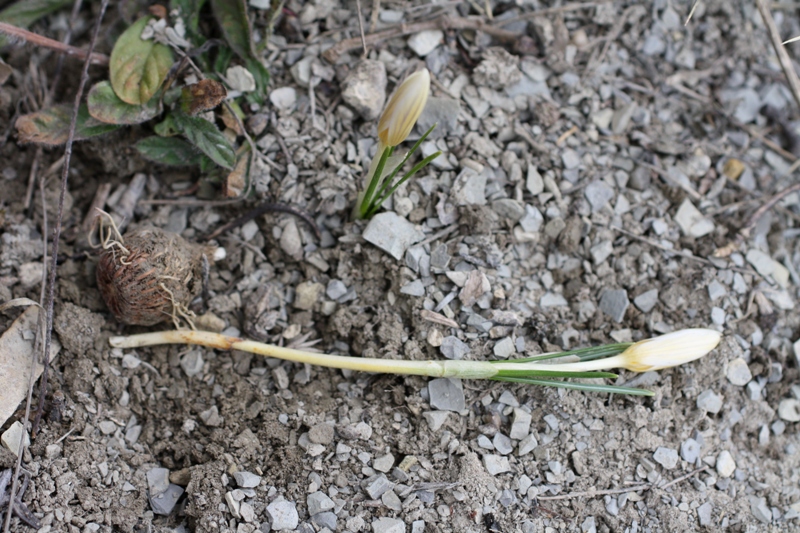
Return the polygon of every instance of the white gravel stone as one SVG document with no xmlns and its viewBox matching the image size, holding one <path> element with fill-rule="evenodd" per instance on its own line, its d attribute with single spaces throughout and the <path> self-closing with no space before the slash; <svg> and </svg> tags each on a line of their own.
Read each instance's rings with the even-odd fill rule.
<svg viewBox="0 0 800 533">
<path fill-rule="evenodd" d="M 654 308 L 658 301 L 658 289 L 651 289 L 641 294 L 634 299 L 634 304 L 638 308 L 644 313 L 648 313 Z"/>
<path fill-rule="evenodd" d="M 504 456 L 493 454 L 485 454 L 483 458 L 484 465 L 489 474 L 494 476 L 506 472 L 510 472 L 511 470 L 510 464 L 508 458 Z"/>
<path fill-rule="evenodd" d="M 599 308 L 616 322 L 619 323 L 623 320 L 625 313 L 630 303 L 627 296 L 627 291 L 624 289 L 606 289 L 602 295 L 599 304 Z"/>
<path fill-rule="evenodd" d="M 24 440 L 24 446 L 30 446 L 30 439 L 26 431 L 23 426 L 19 421 L 16 421 L 1 435 L 0 440 L 4 446 L 12 452 L 15 456 L 19 456 L 20 452 L 20 439 Z"/>
<path fill-rule="evenodd" d="M 429 425 L 430 430 L 434 432 L 438 431 L 447 420 L 450 412 L 444 411 L 428 411 L 423 413 L 423 417 Z"/>
<path fill-rule="evenodd" d="M 680 206 L 675 216 L 675 220 L 685 235 L 697 238 L 704 236 L 714 230 L 714 224 L 703 216 L 701 212 L 693 205 L 691 201 L 687 198 Z"/>
<path fill-rule="evenodd" d="M 317 491 L 307 495 L 307 500 L 308 514 L 312 516 L 322 512 L 332 510 L 335 506 L 335 502 L 327 495 L 323 492 Z"/>
<path fill-rule="evenodd" d="M 729 478 L 735 470 L 736 466 L 735 462 L 731 454 L 728 450 L 723 450 L 717 457 L 715 467 L 719 476 L 723 478 Z"/>
<path fill-rule="evenodd" d="M 679 458 L 677 451 L 673 449 L 659 446 L 653 455 L 654 460 L 665 468 L 669 470 L 673 469 L 677 466 Z"/>
<path fill-rule="evenodd" d="M 148 499 L 152 510 L 154 514 L 165 516 L 171 514 L 177 502 L 184 492 L 183 488 L 175 484 L 169 484 L 165 491 L 157 495 L 150 494 Z"/>
<path fill-rule="evenodd" d="M 714 302 L 718 299 L 723 297 L 727 295 L 727 290 L 720 282 L 715 279 L 708 285 L 708 292 L 710 300 Z"/>
<path fill-rule="evenodd" d="M 544 188 L 544 183 L 542 177 L 538 171 L 537 166 L 530 164 L 528 167 L 526 181 L 526 187 L 531 195 L 535 196 L 543 192 Z"/>
<path fill-rule="evenodd" d="M 420 57 L 425 57 L 438 47 L 444 37 L 442 30 L 427 30 L 415 34 L 410 37 L 407 42 L 408 46 Z"/>
<path fill-rule="evenodd" d="M 712 414 L 718 413 L 722 407 L 723 398 L 710 389 L 706 389 L 697 398 L 696 403 L 698 408 Z"/>
<path fill-rule="evenodd" d="M 413 244 L 420 241 L 424 238 L 424 234 L 415 227 L 412 223 L 392 212 L 382 212 L 372 218 L 363 233 L 363 238 L 391 255 L 397 260 L 401 260 L 407 249 Z"/>
<path fill-rule="evenodd" d="M 149 470 L 146 474 L 148 489 L 151 496 L 155 496 L 163 493 L 169 488 L 169 470 L 165 468 L 154 468 Z"/>
<path fill-rule="evenodd" d="M 765 524 L 770 524 L 773 518 L 772 513 L 764 498 L 751 495 L 748 497 L 750 504 L 750 508 L 753 515 L 757 520 Z"/>
<path fill-rule="evenodd" d="M 587 200 L 591 205 L 593 213 L 597 212 L 607 205 L 610 200 L 614 198 L 615 194 L 614 189 L 604 181 L 599 180 L 591 183 L 585 189 L 584 194 Z"/>
<path fill-rule="evenodd" d="M 293 530 L 297 528 L 299 521 L 299 517 L 295 503 L 284 500 L 277 500 L 269 504 L 265 510 L 270 520 L 272 531 L 278 531 L 286 529 Z"/>
<path fill-rule="evenodd" d="M 613 252 L 613 243 L 609 240 L 605 240 L 592 247 L 590 250 L 594 264 L 597 265 L 604 262 Z"/>
<path fill-rule="evenodd" d="M 461 380 L 452 378 L 440 378 L 431 380 L 428 384 L 428 389 L 431 407 L 444 411 L 450 411 L 459 412 L 465 410 L 465 398 L 462 385 Z"/>
<path fill-rule="evenodd" d="M 261 481 L 261 476 L 245 471 L 234 472 L 233 476 L 239 488 L 253 488 L 258 487 Z"/>
<path fill-rule="evenodd" d="M 544 218 L 540 211 L 536 208 L 526 203 L 524 216 L 520 219 L 519 224 L 526 233 L 538 233 L 544 222 Z"/>
<path fill-rule="evenodd" d="M 518 440 L 523 439 L 529 434 L 532 419 L 532 415 L 523 409 L 519 408 L 514 408 L 513 420 L 509 434 L 510 438 Z"/>
<path fill-rule="evenodd" d="M 416 297 L 421 297 L 425 295 L 425 288 L 421 280 L 414 280 L 400 287 L 400 293 L 403 294 Z"/>
<path fill-rule="evenodd" d="M 698 516 L 698 520 L 701 527 L 707 527 L 712 525 L 712 518 L 713 506 L 710 502 L 706 502 L 699 506 L 696 510 Z"/>
<path fill-rule="evenodd" d="M 779 403 L 778 412 L 778 416 L 783 420 L 790 422 L 796 422 L 800 421 L 800 401 L 792 398 L 785 398 Z"/>
<path fill-rule="evenodd" d="M 494 435 L 496 436 L 491 440 L 495 450 L 502 455 L 506 455 L 510 454 L 513 450 L 511 439 L 507 436 L 499 432 Z"/>
<path fill-rule="evenodd" d="M 202 351 L 198 349 L 194 349 L 182 356 L 180 362 L 181 367 L 188 377 L 192 377 L 202 372 L 204 365 L 204 360 L 202 355 Z"/>
<path fill-rule="evenodd" d="M 347 286 L 341 280 L 333 279 L 328 282 L 326 289 L 326 295 L 332 300 L 336 300 L 341 297 L 347 294 L 348 290 Z"/>
<path fill-rule="evenodd" d="M 789 280 L 789 272 L 787 268 L 780 263 L 769 256 L 760 250 L 752 249 L 747 252 L 746 259 L 763 277 L 772 277 L 782 288 L 787 288 Z"/>
<path fill-rule="evenodd" d="M 743 358 L 737 358 L 729 363 L 726 370 L 726 376 L 730 383 L 737 386 L 745 386 L 752 378 L 752 374 L 747 364 Z"/>
<path fill-rule="evenodd" d="M 372 465 L 375 470 L 386 473 L 390 471 L 394 465 L 395 459 L 392 454 L 387 454 L 380 457 L 374 459 Z"/>
<path fill-rule="evenodd" d="M 402 520 L 394 518 L 382 517 L 372 522 L 371 524 L 373 533 L 406 533 L 406 524 Z"/>
<path fill-rule="evenodd" d="M 538 441 L 532 433 L 522 439 L 519 444 L 517 454 L 518 456 L 522 456 L 526 455 L 538 447 Z"/>
<path fill-rule="evenodd" d="M 513 340 L 509 337 L 505 337 L 494 345 L 493 349 L 493 353 L 499 358 L 506 359 L 512 355 L 516 353 L 516 348 Z"/>
<path fill-rule="evenodd" d="M 297 99 L 296 89 L 289 87 L 283 87 L 272 90 L 269 95 L 269 98 L 273 105 L 279 109 L 285 111 L 290 110 L 295 106 Z"/>
<path fill-rule="evenodd" d="M 371 121 L 378 119 L 383 109 L 386 98 L 387 75 L 384 63 L 376 60 L 364 59 L 357 63 L 353 69 L 347 74 L 341 85 L 341 93 L 343 101 L 355 110 L 364 120 Z"/>
<path fill-rule="evenodd" d="M 712 322 L 717 325 L 724 325 L 726 320 L 726 316 L 725 312 L 722 308 L 718 307 L 713 307 L 711 311 L 710 316 Z"/>
<path fill-rule="evenodd" d="M 464 358 L 470 351 L 469 345 L 466 344 L 455 336 L 449 336 L 444 338 L 440 347 L 440 350 L 443 356 L 448 359 L 459 360 Z"/>
<path fill-rule="evenodd" d="M 701 447 L 699 443 L 694 439 L 688 437 L 681 445 L 680 452 L 681 458 L 691 464 L 695 463 L 699 457 L 701 451 Z"/>
</svg>

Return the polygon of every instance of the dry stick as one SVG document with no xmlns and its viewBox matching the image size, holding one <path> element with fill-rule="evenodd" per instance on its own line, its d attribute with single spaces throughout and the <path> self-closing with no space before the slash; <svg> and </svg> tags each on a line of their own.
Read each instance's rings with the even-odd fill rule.
<svg viewBox="0 0 800 533">
<path fill-rule="evenodd" d="M 363 49 L 363 57 L 366 58 L 367 56 L 367 48 L 364 30 L 362 13 L 361 4 L 360 0 L 356 0 L 357 8 L 358 19 L 360 34 L 361 41 Z"/>
<path fill-rule="evenodd" d="M 35 370 L 38 359 L 38 352 L 43 345 L 42 341 L 45 316 L 43 312 L 44 306 L 47 272 L 46 268 L 42 271 L 39 305 L 39 311 L 37 317 L 36 335 L 32 353 L 28 389 L 23 420 L 25 425 L 29 423 L 32 401 L 32 394 L 35 382 Z M 13 508 L 25 445 L 25 426 L 20 434 L 19 451 L 12 479 L 11 496 L 3 530 L 8 533 L 10 529 L 10 520 L 13 513 Z M 47 207 L 45 191 L 45 177 L 41 176 L 39 181 L 42 205 L 43 209 L 42 222 L 43 258 L 42 264 L 47 266 Z"/>
<path fill-rule="evenodd" d="M 95 65 L 106 66 L 109 64 L 109 57 L 104 54 L 90 52 L 94 49 L 92 47 L 89 52 L 37 34 L 7 23 L 0 22 L 0 34 L 4 34 L 16 38 L 22 39 L 34 45 L 50 49 L 68 56 L 86 60 L 87 57 L 91 59 L 90 63 Z"/>
<path fill-rule="evenodd" d="M 99 32 L 101 23 L 110 0 L 103 0 L 100 9 L 95 27 L 90 41 L 88 53 L 85 58 L 78 90 L 75 97 L 69 132 L 65 148 L 64 162 L 62 168 L 61 184 L 58 207 L 53 233 L 52 254 L 51 264 L 48 279 L 48 289 L 46 305 L 46 321 L 44 359 L 43 363 L 44 367 L 40 383 L 40 391 L 36 417 L 32 429 L 32 436 L 35 437 L 44 409 L 44 404 L 47 386 L 52 336 L 57 261 L 59 242 L 61 234 L 65 195 L 67 190 L 70 162 L 80 103 L 88 77 L 88 71 L 92 55 Z"/>
<path fill-rule="evenodd" d="M 372 7 L 371 17 L 369 31 L 374 32 L 377 27 L 379 19 L 380 7 L 380 0 L 373 0 Z"/>
<path fill-rule="evenodd" d="M 365 36 L 363 44 L 361 38 L 345 39 L 322 53 L 325 59 L 332 63 L 336 62 L 340 56 L 363 45 L 371 46 L 385 40 L 433 29 L 475 30 L 482 31 L 502 41 L 512 41 L 520 37 L 520 33 L 503 30 L 488 24 L 482 20 L 442 16 L 433 20 L 425 21 L 375 33 Z"/>
<path fill-rule="evenodd" d="M 779 31 L 771 14 L 767 0 L 756 0 L 757 7 L 764 22 L 772 44 L 778 57 L 781 66 L 793 95 L 798 106 L 800 106 L 800 81 L 794 69 L 792 61 L 782 43 Z"/>
<path fill-rule="evenodd" d="M 25 212 L 30 208 L 32 201 L 35 178 L 38 172 L 39 163 L 43 153 L 42 147 L 38 146 L 34 156 L 29 175 L 29 180 L 25 198 L 24 206 Z"/>
<path fill-rule="evenodd" d="M 58 60 L 53 80 L 49 90 L 45 96 L 45 105 L 49 106 L 60 82 L 64 59 L 64 55 L 60 55 Z M 83 0 L 75 0 L 71 14 L 67 30 L 63 40 L 63 44 L 70 45 L 73 29 L 76 25 L 79 13 L 82 6 Z"/>
<path fill-rule="evenodd" d="M 592 497 L 604 495 L 619 494 L 631 492 L 637 492 L 641 490 L 647 491 L 656 488 L 665 489 L 696 475 L 710 468 L 707 465 L 676 478 L 663 486 L 659 486 L 655 483 L 645 483 L 631 486 L 624 488 L 601 490 L 593 490 L 576 492 L 548 497 L 537 497 L 538 500 L 549 501 L 571 499 L 581 497 Z"/>
</svg>

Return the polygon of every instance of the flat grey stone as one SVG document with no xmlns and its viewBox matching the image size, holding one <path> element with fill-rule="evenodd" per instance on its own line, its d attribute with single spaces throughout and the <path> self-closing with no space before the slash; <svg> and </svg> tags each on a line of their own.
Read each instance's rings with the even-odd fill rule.
<svg viewBox="0 0 800 533">
<path fill-rule="evenodd" d="M 420 241 L 424 238 L 424 234 L 411 223 L 393 212 L 384 212 L 376 215 L 372 218 L 363 233 L 363 238 L 367 241 L 393 256 L 397 260 L 402 259 L 407 249 L 413 244 Z"/>
<path fill-rule="evenodd" d="M 202 372 L 204 365 L 204 361 L 201 350 L 197 349 L 193 349 L 181 357 L 180 364 L 183 370 L 188 377 L 192 377 Z"/>
<path fill-rule="evenodd" d="M 225 421 L 219 414 L 216 404 L 210 408 L 200 413 L 199 416 L 206 426 L 213 427 L 218 427 Z"/>
<path fill-rule="evenodd" d="M 425 295 L 425 288 L 421 280 L 413 280 L 400 288 L 400 293 L 416 297 L 421 297 Z"/>
<path fill-rule="evenodd" d="M 602 295 L 599 304 L 599 308 L 616 322 L 618 323 L 622 321 L 629 304 L 626 289 L 606 289 Z"/>
<path fill-rule="evenodd" d="M 308 437 L 311 442 L 315 444 L 327 445 L 333 443 L 335 431 L 333 425 L 328 423 L 322 423 L 316 424 L 309 429 Z"/>
<path fill-rule="evenodd" d="M 581 527 L 581 533 L 596 533 L 597 529 L 596 528 L 596 524 L 594 516 L 589 516 L 582 522 Z"/>
<path fill-rule="evenodd" d="M 495 435 L 492 441 L 495 450 L 502 455 L 508 455 L 513 451 L 513 447 L 510 438 L 499 432 L 495 434 Z"/>
<path fill-rule="evenodd" d="M 154 514 L 163 516 L 168 515 L 172 512 L 177 502 L 184 492 L 183 488 L 175 484 L 168 484 L 167 490 L 157 495 L 150 494 L 149 499 L 150 506 Z"/>
<path fill-rule="evenodd" d="M 286 529 L 293 530 L 297 528 L 299 521 L 299 517 L 295 503 L 284 500 L 277 500 L 269 504 L 265 510 L 270 520 L 272 531 L 278 531 Z"/>
<path fill-rule="evenodd" d="M 395 460 L 394 456 L 391 454 L 387 454 L 385 455 L 374 459 L 372 463 L 372 467 L 377 471 L 387 473 L 393 468 Z"/>
<path fill-rule="evenodd" d="M 507 198 L 492 201 L 492 210 L 500 216 L 509 220 L 515 223 L 522 219 L 525 214 L 524 204 L 515 200 Z"/>
<path fill-rule="evenodd" d="M 781 264 L 760 250 L 752 249 L 746 253 L 746 259 L 763 277 L 771 277 L 784 288 L 788 286 L 789 274 L 788 270 Z"/>
<path fill-rule="evenodd" d="M 702 213 L 693 205 L 691 201 L 687 198 L 682 203 L 674 217 L 675 221 L 679 226 L 685 235 L 697 238 L 704 236 L 712 232 L 715 226 L 712 221 L 704 217 Z"/>
<path fill-rule="evenodd" d="M 526 203 L 525 208 L 525 215 L 518 221 L 523 230 L 528 233 L 538 233 L 544 222 L 544 218 L 540 211 L 536 208 Z"/>
<path fill-rule="evenodd" d="M 373 533 L 406 533 L 406 526 L 404 521 L 399 519 L 383 517 L 372 522 L 371 524 Z"/>
<path fill-rule="evenodd" d="M 691 464 L 695 464 L 699 456 L 701 451 L 701 447 L 699 443 L 694 439 L 688 437 L 681 445 L 680 452 L 681 458 Z"/>
<path fill-rule="evenodd" d="M 654 460 L 665 468 L 669 470 L 673 469 L 677 466 L 679 458 L 678 453 L 674 449 L 663 447 L 658 447 L 656 451 L 653 455 Z"/>
<path fill-rule="evenodd" d="M 258 487 L 261 481 L 261 476 L 245 471 L 234 472 L 233 476 L 236 482 L 238 487 L 243 488 L 253 488 Z"/>
<path fill-rule="evenodd" d="M 611 123 L 611 129 L 613 133 L 618 135 L 623 133 L 627 130 L 634 113 L 637 108 L 636 102 L 632 102 L 625 105 L 615 111 Z"/>
<path fill-rule="evenodd" d="M 153 468 L 146 473 L 146 477 L 148 485 L 148 489 L 151 496 L 162 494 L 169 488 L 169 470 L 165 468 Z"/>
<path fill-rule="evenodd" d="M 11 451 L 16 457 L 21 453 L 20 446 L 20 441 L 23 440 L 25 446 L 30 446 L 30 438 L 22 423 L 16 420 L 2 435 L 1 440 L 3 445 Z"/>
<path fill-rule="evenodd" d="M 427 411 L 423 413 L 423 417 L 429 425 L 430 430 L 435 432 L 439 430 L 446 421 L 449 415 L 449 411 Z"/>
<path fill-rule="evenodd" d="M 561 157 L 564 168 L 568 170 L 574 169 L 578 167 L 581 162 L 580 157 L 576 151 L 572 149 L 567 149 L 562 152 Z"/>
<path fill-rule="evenodd" d="M 485 454 L 483 458 L 484 465 L 489 474 L 494 476 L 506 472 L 510 472 L 511 470 L 510 464 L 508 458 L 504 456 L 493 454 Z"/>
<path fill-rule="evenodd" d="M 316 514 L 334 509 L 336 503 L 327 495 L 321 491 L 317 491 L 307 495 L 307 500 L 308 514 L 312 516 L 316 515 Z"/>
<path fill-rule="evenodd" d="M 751 512 L 757 520 L 765 524 L 770 524 L 772 521 L 772 513 L 764 498 L 751 495 L 747 497 L 749 498 Z"/>
<path fill-rule="evenodd" d="M 792 398 L 785 398 L 779 403 L 778 412 L 778 416 L 783 420 L 790 422 L 796 422 L 800 421 L 800 401 Z"/>
<path fill-rule="evenodd" d="M 542 178 L 535 165 L 529 164 L 527 169 L 526 188 L 530 194 L 536 196 L 543 192 L 544 188 L 543 178 Z"/>
<path fill-rule="evenodd" d="M 459 412 L 465 410 L 465 398 L 461 381 L 453 378 L 438 378 L 430 381 L 428 385 L 430 404 L 433 408 L 445 411 L 450 411 Z"/>
<path fill-rule="evenodd" d="M 516 353 L 516 348 L 513 340 L 509 337 L 505 337 L 495 344 L 493 348 L 493 352 L 498 358 L 506 359 L 512 355 Z"/>
<path fill-rule="evenodd" d="M 634 304 L 638 308 L 644 313 L 648 313 L 654 308 L 658 301 L 658 295 L 659 293 L 657 289 L 651 289 L 641 294 L 634 299 Z"/>
<path fill-rule="evenodd" d="M 729 363 L 726 370 L 726 377 L 733 385 L 740 386 L 746 385 L 752 378 L 751 372 L 747 364 L 743 358 L 737 358 Z"/>
<path fill-rule="evenodd" d="M 568 305 L 567 301 L 561 294 L 548 292 L 541 297 L 539 305 L 543 308 L 551 307 L 564 306 Z"/>
<path fill-rule="evenodd" d="M 459 360 L 464 358 L 470 351 L 469 345 L 466 344 L 455 336 L 449 336 L 444 338 L 440 347 L 440 350 L 443 356 L 448 359 Z"/>
<path fill-rule="evenodd" d="M 269 94 L 269 98 L 273 105 L 279 109 L 284 110 L 289 110 L 294 107 L 297 100 L 297 94 L 295 89 L 291 87 L 283 87 L 281 88 L 273 89 Z"/>
<path fill-rule="evenodd" d="M 720 282 L 715 279 L 708 285 L 708 291 L 709 297 L 712 302 L 716 301 L 718 299 L 727 295 L 727 290 Z"/>
<path fill-rule="evenodd" d="M 486 200 L 485 192 L 487 180 L 487 174 L 484 172 L 478 173 L 474 170 L 470 168 L 463 168 L 456 178 L 453 185 L 451 195 L 458 206 L 469 205 L 486 205 Z"/>
<path fill-rule="evenodd" d="M 410 37 L 407 42 L 409 48 L 421 57 L 425 57 L 438 47 L 444 38 L 444 34 L 441 30 L 435 29 L 437 30 L 426 30 L 415 34 Z"/>
<path fill-rule="evenodd" d="M 518 440 L 524 439 L 529 433 L 532 420 L 532 415 L 523 409 L 519 408 L 514 408 L 513 415 L 513 419 L 509 434 L 510 438 Z"/>
<path fill-rule="evenodd" d="M 378 118 L 383 109 L 386 98 L 387 75 L 384 63 L 376 60 L 362 59 L 355 66 L 346 76 L 341 85 L 341 94 L 344 102 L 355 110 L 364 120 L 372 121 Z"/>
<path fill-rule="evenodd" d="M 402 512 L 402 502 L 395 492 L 393 490 L 389 490 L 381 496 L 381 502 L 387 507 L 398 512 Z"/>
<path fill-rule="evenodd" d="M 598 265 L 604 262 L 613 252 L 613 243 L 609 240 L 605 240 L 592 247 L 590 250 L 594 264 Z"/>
<path fill-rule="evenodd" d="M 337 517 L 335 513 L 329 511 L 323 512 L 312 515 L 311 519 L 314 524 L 322 528 L 326 528 L 330 531 L 335 531 L 337 527 Z"/>
<path fill-rule="evenodd" d="M 511 391 L 506 390 L 502 392 L 498 400 L 500 404 L 501 403 L 513 407 L 519 407 L 519 402 Z"/>
<path fill-rule="evenodd" d="M 722 450 L 717 457 L 715 467 L 717 474 L 723 478 L 728 478 L 734 473 L 736 466 L 735 462 L 731 454 L 728 450 Z"/>
<path fill-rule="evenodd" d="M 615 194 L 614 189 L 608 185 L 605 181 L 599 180 L 591 183 L 585 188 L 584 195 L 592 208 L 592 213 L 597 212 L 607 205 L 610 200 L 614 198 Z"/>
<path fill-rule="evenodd" d="M 533 433 L 531 433 L 522 439 L 519 444 L 517 454 L 518 456 L 522 456 L 526 455 L 531 452 L 538 447 L 538 442 Z"/>
<path fill-rule="evenodd" d="M 698 516 L 698 520 L 701 527 L 708 527 L 712 525 L 712 517 L 713 507 L 711 502 L 706 502 L 699 506 L 696 511 Z"/>
<path fill-rule="evenodd" d="M 699 394 L 696 401 L 697 407 L 709 413 L 715 414 L 719 412 L 722 407 L 723 398 L 710 389 L 708 389 Z"/>
<path fill-rule="evenodd" d="M 436 124 L 436 128 L 431 133 L 428 138 L 433 139 L 439 138 L 456 130 L 457 124 L 457 120 L 460 109 L 459 101 L 453 98 L 447 97 L 438 97 L 430 96 L 425 107 L 416 124 L 417 131 L 420 135 L 427 131 L 430 127 Z"/>
<path fill-rule="evenodd" d="M 369 478 L 362 483 L 364 489 L 371 499 L 378 499 L 386 492 L 391 489 L 396 485 L 390 481 L 384 474 L 380 474 Z"/>
<path fill-rule="evenodd" d="M 346 294 L 348 290 L 347 286 L 340 280 L 336 279 L 333 279 L 328 282 L 326 289 L 326 295 L 332 300 L 337 300 Z"/>
</svg>

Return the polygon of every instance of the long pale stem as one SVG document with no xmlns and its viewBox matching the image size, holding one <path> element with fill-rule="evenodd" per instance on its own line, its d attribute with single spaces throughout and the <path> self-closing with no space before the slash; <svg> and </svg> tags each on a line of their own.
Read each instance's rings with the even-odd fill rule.
<svg viewBox="0 0 800 533">
<path fill-rule="evenodd" d="M 534 371 L 539 370 L 564 371 L 573 372 L 583 372 L 605 370 L 615 368 L 624 368 L 625 359 L 621 353 L 612 357 L 592 360 L 561 364 L 513 363 L 515 362 L 503 363 L 493 363 L 494 367 L 501 371 L 508 370 L 530 370 Z"/>
<path fill-rule="evenodd" d="M 326 367 L 376 373 L 387 373 L 436 377 L 453 377 L 477 379 L 490 378 L 497 375 L 500 369 L 486 361 L 418 361 L 366 358 L 328 355 L 275 346 L 210 332 L 174 330 L 141 334 L 124 337 L 112 337 L 109 341 L 111 346 L 121 348 L 132 348 L 164 344 L 188 344 L 201 345 L 222 350 L 238 350 L 274 358 Z M 539 365 L 547 367 L 551 365 Z"/>
</svg>

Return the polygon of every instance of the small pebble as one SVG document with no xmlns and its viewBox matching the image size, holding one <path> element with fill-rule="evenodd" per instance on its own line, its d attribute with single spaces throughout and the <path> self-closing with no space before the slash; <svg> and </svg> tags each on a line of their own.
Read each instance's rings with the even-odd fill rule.
<svg viewBox="0 0 800 533">
<path fill-rule="evenodd" d="M 717 457 L 715 467 L 718 474 L 723 478 L 729 478 L 734 472 L 736 465 L 734 460 L 730 452 L 724 449 Z"/>
<path fill-rule="evenodd" d="M 485 454 L 483 457 L 484 466 L 490 475 L 494 476 L 502 473 L 511 471 L 510 463 L 507 457 L 494 454 Z"/>
<path fill-rule="evenodd" d="M 164 493 L 169 488 L 169 470 L 165 468 L 154 468 L 149 470 L 146 475 L 150 497 Z"/>
<path fill-rule="evenodd" d="M 680 454 L 682 459 L 686 461 L 691 464 L 695 464 L 699 456 L 701 451 L 701 447 L 699 443 L 694 439 L 688 437 L 681 445 Z"/>
<path fill-rule="evenodd" d="M 382 517 L 372 522 L 371 524 L 373 533 L 406 533 L 406 525 L 404 521 L 399 519 L 394 518 Z"/>
<path fill-rule="evenodd" d="M 396 260 L 401 260 L 409 247 L 424 238 L 424 234 L 407 220 L 392 212 L 384 212 L 376 215 L 372 218 L 363 233 L 363 238 L 367 241 L 393 256 Z"/>
<path fill-rule="evenodd" d="M 677 466 L 679 458 L 678 453 L 673 449 L 662 447 L 658 447 L 656 451 L 653 455 L 654 460 L 665 468 L 669 470 L 673 469 Z"/>
<path fill-rule="evenodd" d="M 326 494 L 320 491 L 316 491 L 307 496 L 307 506 L 309 515 L 313 516 L 319 513 L 331 510 L 335 507 L 334 501 Z"/>
<path fill-rule="evenodd" d="M 252 473 L 245 471 L 238 471 L 233 474 L 235 480 L 237 484 L 240 488 L 255 488 L 260 484 L 261 480 L 261 476 L 256 475 Z"/>
<path fill-rule="evenodd" d="M 455 336 L 449 336 L 444 338 L 440 347 L 440 350 L 443 356 L 448 359 L 459 360 L 464 358 L 470 351 L 469 345 L 463 342 Z"/>
<path fill-rule="evenodd" d="M 711 390 L 707 389 L 698 396 L 696 402 L 698 408 L 712 414 L 718 413 L 722 407 L 723 398 L 715 393 Z"/>
<path fill-rule="evenodd" d="M 627 295 L 627 291 L 624 289 L 608 289 L 603 292 L 600 300 L 599 307 L 602 311 L 611 317 L 617 323 L 621 322 L 629 305 L 629 301 Z"/>
<path fill-rule="evenodd" d="M 440 378 L 431 380 L 428 384 L 428 388 L 431 407 L 445 411 L 452 411 L 459 412 L 465 410 L 465 398 L 462 385 L 461 380 L 450 378 Z"/>
<path fill-rule="evenodd" d="M 438 47 L 444 37 L 444 33 L 440 30 L 426 30 L 415 34 L 410 37 L 407 42 L 408 46 L 420 57 L 425 57 Z"/>
<path fill-rule="evenodd" d="M 278 531 L 286 529 L 293 530 L 297 528 L 299 521 L 299 517 L 295 503 L 284 500 L 275 500 L 266 507 L 266 512 L 270 519 L 272 531 Z"/>
<path fill-rule="evenodd" d="M 778 414 L 781 419 L 790 422 L 796 422 L 800 421 L 800 401 L 793 398 L 785 398 L 779 403 Z"/>
<path fill-rule="evenodd" d="M 729 363 L 726 370 L 726 376 L 730 383 L 737 386 L 745 386 L 752 378 L 752 374 L 747 364 L 743 358 L 737 358 Z"/>
</svg>

